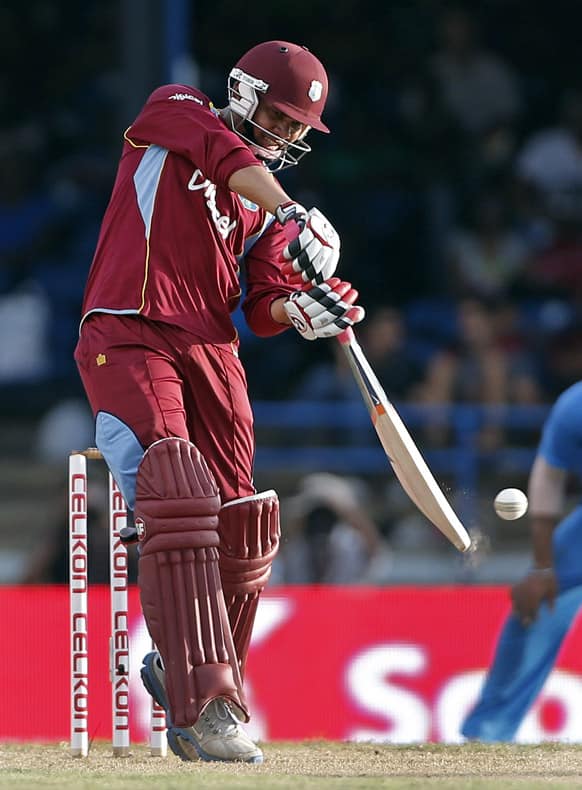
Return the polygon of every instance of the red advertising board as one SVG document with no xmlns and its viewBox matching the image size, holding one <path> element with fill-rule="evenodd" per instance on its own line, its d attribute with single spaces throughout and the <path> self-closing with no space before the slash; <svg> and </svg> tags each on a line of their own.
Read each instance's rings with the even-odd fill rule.
<svg viewBox="0 0 582 790">
<path fill-rule="evenodd" d="M 476 697 L 502 621 L 509 607 L 506 587 L 456 586 L 452 587 L 296 587 L 274 588 L 264 595 L 259 611 L 248 664 L 247 689 L 252 713 L 251 734 L 263 740 L 323 738 L 373 740 L 401 743 L 429 741 L 458 742 L 459 724 Z M 0 627 L 4 643 L 0 661 L 2 701 L 0 708 L 0 741 L 67 740 L 69 736 L 70 696 L 69 663 L 69 609 L 67 588 L 54 586 L 0 588 Z M 569 635 L 556 666 L 539 700 L 520 729 L 520 740 L 560 739 L 582 741 L 582 629 L 576 626 Z M 89 734 L 91 738 L 111 738 L 111 688 L 109 682 L 109 590 L 98 586 L 89 592 Z M 132 741 L 146 741 L 150 701 L 139 683 L 139 663 L 151 645 L 140 614 L 137 590 L 130 590 L 131 634 L 130 697 Z"/>
</svg>

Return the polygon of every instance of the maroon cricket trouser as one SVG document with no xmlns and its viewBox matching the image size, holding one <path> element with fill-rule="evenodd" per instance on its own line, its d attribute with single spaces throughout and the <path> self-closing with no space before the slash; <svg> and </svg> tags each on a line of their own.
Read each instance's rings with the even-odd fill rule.
<svg viewBox="0 0 582 790">
<path fill-rule="evenodd" d="M 190 439 L 203 455 L 218 484 L 223 502 L 253 494 L 252 471 L 254 452 L 253 418 L 249 401 L 245 374 L 233 344 L 206 344 L 181 328 L 135 316 L 96 313 L 85 319 L 74 356 L 94 415 L 101 411 L 114 415 L 131 429 L 145 449 L 159 439 L 174 436 Z"/>
</svg>

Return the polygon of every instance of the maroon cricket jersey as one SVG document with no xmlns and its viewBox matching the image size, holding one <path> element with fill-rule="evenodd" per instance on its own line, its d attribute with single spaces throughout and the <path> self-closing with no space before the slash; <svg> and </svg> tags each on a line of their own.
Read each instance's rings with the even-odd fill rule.
<svg viewBox="0 0 582 790">
<path fill-rule="evenodd" d="M 228 189 L 228 178 L 239 169 L 259 164 L 249 147 L 221 120 L 209 99 L 196 89 L 182 85 L 167 85 L 154 90 L 134 123 L 126 130 L 123 150 L 111 198 L 104 217 L 85 292 L 83 304 L 83 319 L 91 312 L 138 314 L 185 329 L 207 343 L 226 343 L 237 337 L 230 315 L 240 300 L 239 266 L 245 258 L 246 292 L 242 307 L 251 330 L 259 335 L 272 335 L 287 328 L 271 319 L 270 302 L 292 290 L 280 273 L 282 251 L 288 240 L 286 231 L 267 212 Z"/>
</svg>

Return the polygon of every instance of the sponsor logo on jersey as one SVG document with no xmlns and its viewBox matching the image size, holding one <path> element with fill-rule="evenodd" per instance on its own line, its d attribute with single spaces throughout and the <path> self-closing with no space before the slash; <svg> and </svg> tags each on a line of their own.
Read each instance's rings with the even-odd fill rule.
<svg viewBox="0 0 582 790">
<path fill-rule="evenodd" d="M 186 100 L 193 101 L 202 106 L 204 103 L 200 98 L 195 96 L 191 94 L 183 93 L 175 93 L 168 98 L 171 100 L 182 101 Z"/>
<path fill-rule="evenodd" d="M 259 210 L 259 206 L 255 203 L 247 199 L 241 195 L 238 195 L 240 201 L 245 208 L 253 212 L 257 212 Z"/>
<path fill-rule="evenodd" d="M 228 215 L 220 213 L 216 203 L 216 187 L 209 179 L 205 178 L 200 169 L 196 169 L 188 183 L 188 189 L 191 191 L 199 191 L 204 190 L 203 194 L 206 200 L 206 205 L 213 222 L 220 235 L 226 240 L 232 231 L 236 226 L 238 220 L 232 220 Z"/>
</svg>

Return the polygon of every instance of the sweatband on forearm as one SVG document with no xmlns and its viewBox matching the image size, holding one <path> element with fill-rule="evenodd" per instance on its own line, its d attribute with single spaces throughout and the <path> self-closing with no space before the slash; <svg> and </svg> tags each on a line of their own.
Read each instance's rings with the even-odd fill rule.
<svg viewBox="0 0 582 790">
<path fill-rule="evenodd" d="M 531 516 L 543 516 L 559 518 L 563 513 L 565 505 L 565 488 L 568 474 L 567 470 L 552 466 L 541 456 L 537 454 L 530 474 L 528 486 L 529 512 Z"/>
</svg>

